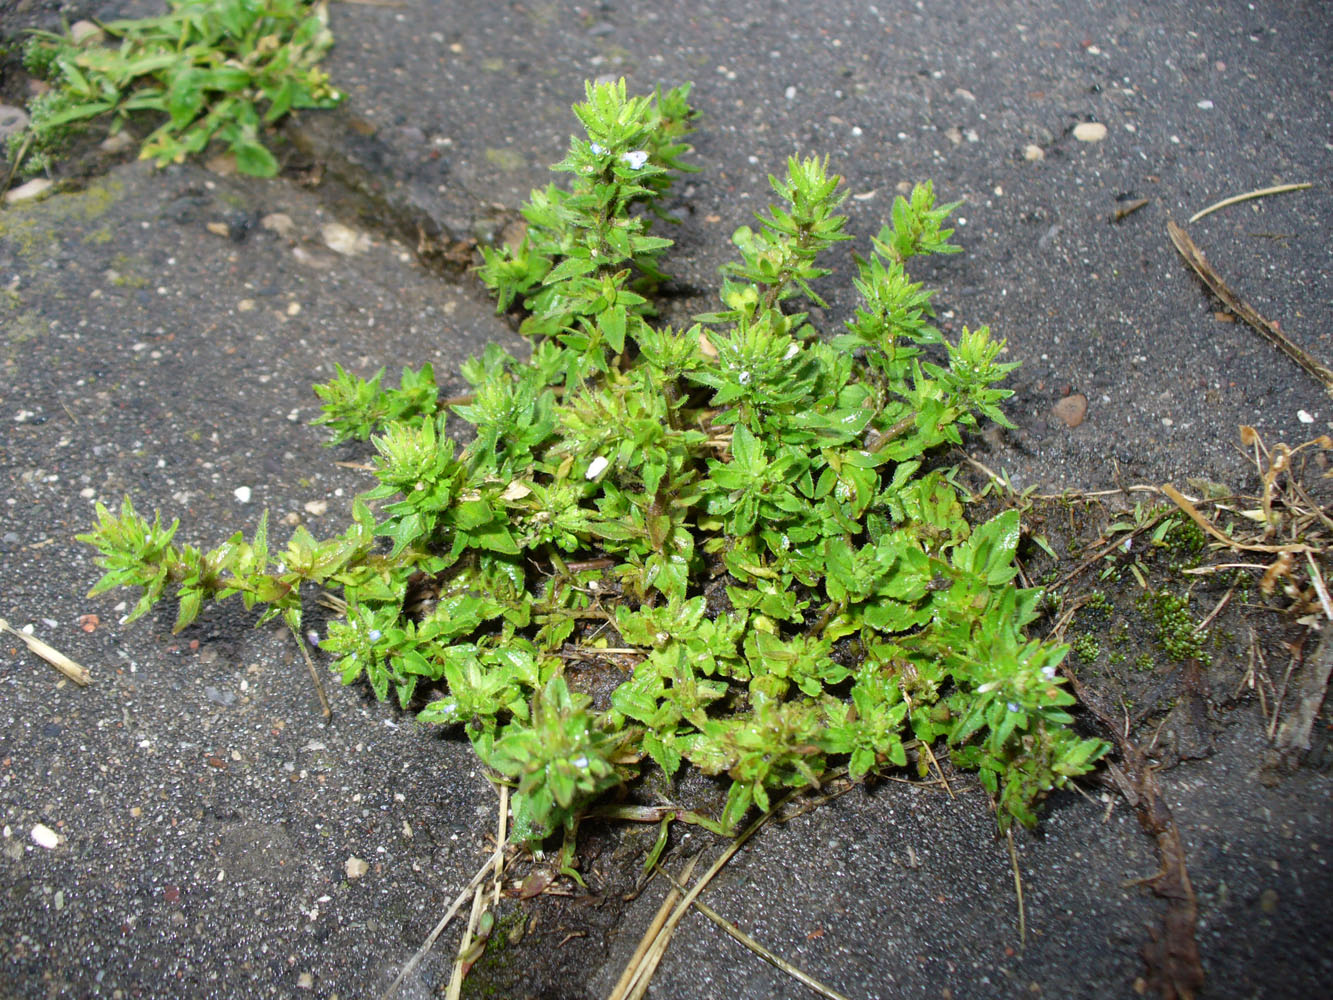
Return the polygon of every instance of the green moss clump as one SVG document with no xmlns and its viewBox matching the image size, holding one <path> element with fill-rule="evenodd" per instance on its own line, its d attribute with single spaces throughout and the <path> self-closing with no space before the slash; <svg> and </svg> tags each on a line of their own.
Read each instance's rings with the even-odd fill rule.
<svg viewBox="0 0 1333 1000">
<path fill-rule="evenodd" d="M 1189 610 L 1188 597 L 1175 594 L 1165 590 L 1160 590 L 1143 595 L 1138 602 L 1139 608 L 1153 619 L 1157 632 L 1156 638 L 1171 661 L 1176 662 L 1197 659 L 1204 666 L 1211 664 L 1211 656 L 1204 648 L 1207 637 L 1206 632 L 1196 632 L 1196 624 Z"/>
<path fill-rule="evenodd" d="M 1101 653 L 1101 645 L 1093 635 L 1084 633 L 1071 641 L 1071 650 L 1078 659 L 1086 663 L 1095 662 Z"/>
</svg>

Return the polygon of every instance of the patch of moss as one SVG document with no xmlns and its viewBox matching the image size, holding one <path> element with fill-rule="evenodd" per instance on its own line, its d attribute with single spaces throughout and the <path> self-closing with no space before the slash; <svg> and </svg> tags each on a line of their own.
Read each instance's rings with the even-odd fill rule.
<svg viewBox="0 0 1333 1000">
<path fill-rule="evenodd" d="M 81 191 L 70 192 L 38 202 L 13 206 L 0 215 L 0 238 L 10 242 L 25 261 L 37 261 L 50 256 L 68 236 L 70 223 L 90 222 L 104 215 L 123 193 L 123 184 L 114 180 L 104 180 L 93 184 Z"/>
<path fill-rule="evenodd" d="M 522 153 L 512 149 L 487 147 L 484 154 L 487 162 L 504 172 L 511 172 L 523 169 L 526 165 L 526 161 Z"/>
<path fill-rule="evenodd" d="M 1151 618 L 1157 630 L 1156 638 L 1170 660 L 1179 662 L 1197 658 L 1205 667 L 1211 663 L 1211 655 L 1203 648 L 1208 638 L 1207 632 L 1195 632 L 1196 624 L 1189 610 L 1188 597 L 1175 594 L 1167 590 L 1145 593 L 1137 603 L 1140 610 Z"/>
<path fill-rule="evenodd" d="M 487 999 L 510 995 L 502 983 L 504 973 L 511 959 L 510 952 L 524 937 L 526 915 L 521 905 L 515 905 L 512 910 L 498 917 L 486 944 L 485 951 L 475 964 L 464 981 L 462 995 L 470 1000 Z"/>
<path fill-rule="evenodd" d="M 1085 633 L 1078 636 L 1071 641 L 1071 650 L 1078 659 L 1086 663 L 1094 663 L 1101 654 L 1101 646 L 1097 639 L 1091 634 Z"/>
<path fill-rule="evenodd" d="M 1206 550 L 1208 536 L 1192 519 L 1178 519 L 1160 543 L 1166 551 L 1169 565 L 1173 572 L 1198 566 Z"/>
<path fill-rule="evenodd" d="M 1095 615 L 1100 614 L 1103 618 L 1107 618 L 1113 610 L 1113 606 L 1103 591 L 1094 591 L 1087 599 L 1083 607 L 1085 612 Z"/>
<path fill-rule="evenodd" d="M 111 260 L 107 278 L 114 287 L 139 289 L 147 287 L 150 283 L 149 279 L 141 274 L 137 273 L 138 260 L 125 254 L 118 254 Z"/>
<path fill-rule="evenodd" d="M 21 312 L 6 323 L 7 341 L 12 345 L 18 345 L 35 341 L 47 331 L 47 325 L 40 316 L 33 312 Z"/>
</svg>

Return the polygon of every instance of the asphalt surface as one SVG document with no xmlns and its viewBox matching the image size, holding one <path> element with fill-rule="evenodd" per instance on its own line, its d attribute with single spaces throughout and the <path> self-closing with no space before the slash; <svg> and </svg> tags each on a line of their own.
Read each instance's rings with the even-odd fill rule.
<svg viewBox="0 0 1333 1000">
<path fill-rule="evenodd" d="M 508 4 L 407 2 L 333 5 L 330 73 L 350 98 L 341 110 L 305 116 L 288 130 L 300 176 L 265 182 L 226 177 L 200 166 L 108 165 L 85 187 L 0 211 L 0 491 L 0 612 L 91 668 L 95 684 L 79 690 L 7 637 L 0 644 L 0 995 L 19 997 L 372 997 L 383 991 L 487 853 L 497 802 L 465 745 L 329 679 L 334 721 L 325 725 L 292 638 L 228 607 L 173 637 L 171 608 L 124 627 L 125 595 L 84 596 L 99 573 L 73 535 L 91 525 L 95 500 L 182 518 L 181 537 L 208 546 L 269 512 L 278 539 L 292 522 L 335 533 L 366 480 L 363 448 L 323 448 L 311 386 L 340 364 L 363 373 L 431 361 L 447 392 L 459 363 L 493 339 L 520 346 L 466 271 L 438 267 L 499 232 L 564 149 L 586 78 L 625 75 L 633 91 L 694 81 L 699 167 L 677 192 L 676 318 L 704 310 L 731 231 L 767 204 L 767 176 L 792 155 L 824 154 L 847 180 L 850 232 L 872 236 L 902 184 L 932 178 L 941 199 L 960 200 L 957 241 L 967 249 L 926 271 L 946 330 L 989 323 L 1017 361 L 1012 433 L 974 442 L 973 453 L 1023 486 L 1084 487 L 1200 476 L 1240 485 L 1248 465 L 1234 444 L 1240 423 L 1294 443 L 1333 427 L 1327 392 L 1243 324 L 1228 322 L 1173 249 L 1164 229 L 1223 197 L 1280 182 L 1313 181 L 1314 188 L 1221 210 L 1188 229 L 1233 289 L 1320 360 L 1333 361 L 1332 18 L 1325 4 L 879 3 Z M 1130 811 L 1099 789 L 1055 798 L 1038 834 L 1018 838 L 1030 940 L 1019 946 L 1010 860 L 979 791 L 964 778 L 957 799 L 892 783 L 853 791 L 758 836 L 708 890 L 709 903 L 777 952 L 850 997 L 1122 997 L 1142 988 L 1140 949 L 1163 906 L 1133 880 L 1153 875 L 1157 858 Z M 1247 702 L 1218 713 L 1214 753 L 1158 776 L 1186 837 L 1209 997 L 1321 996 L 1333 975 L 1329 755 L 1272 783 L 1258 781 L 1258 710 Z M 498 997 L 605 997 L 662 898 L 657 884 L 626 904 L 646 833 L 588 830 L 589 896 L 506 903 L 528 933 L 477 975 Z M 802 989 L 694 916 L 683 923 L 649 993 L 651 998 L 799 997 Z M 0 2 L 0 34 L 81 15 L 153 9 Z M 832 332 L 853 309 L 843 255 L 816 320 Z M 429 997 L 448 979 L 447 936 L 399 995 Z M 1071 430 L 1051 410 L 1075 392 L 1089 400 L 1086 420 Z M 1076 124 L 1105 123 L 1099 142 L 1075 139 Z M 718 849 L 697 832 L 672 850 Z M 33 841 L 38 823 L 58 834 L 54 849 Z M 1117 223 L 1111 215 L 1141 197 L 1149 203 Z"/>
</svg>

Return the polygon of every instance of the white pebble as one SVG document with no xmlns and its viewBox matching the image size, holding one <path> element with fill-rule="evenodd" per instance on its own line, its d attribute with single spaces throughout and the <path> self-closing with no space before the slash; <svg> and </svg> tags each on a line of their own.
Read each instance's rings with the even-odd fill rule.
<svg viewBox="0 0 1333 1000">
<path fill-rule="evenodd" d="M 56 848 L 59 842 L 58 835 L 51 829 L 43 824 L 37 824 L 32 828 L 31 836 L 34 842 L 40 846 L 48 850 Z"/>
<path fill-rule="evenodd" d="M 1304 409 L 1298 411 L 1297 416 L 1299 421 L 1304 424 L 1312 424 L 1315 418 Z"/>
<path fill-rule="evenodd" d="M 243 503 L 249 503 L 251 499 L 252 493 L 251 488 L 247 486 L 239 486 L 232 492 L 238 502 Z"/>
<path fill-rule="evenodd" d="M 1213 101 L 1206 99 L 1197 102 L 1196 106 L 1203 110 L 1211 110 L 1214 106 Z"/>
<path fill-rule="evenodd" d="M 1107 127 L 1101 122 L 1084 122 L 1074 126 L 1073 135 L 1077 140 L 1090 143 L 1102 141 L 1107 136 Z"/>
<path fill-rule="evenodd" d="M 326 246 L 338 253 L 347 256 L 357 255 L 366 252 L 371 246 L 370 238 L 367 234 L 350 228 L 339 223 L 329 223 L 321 227 L 321 235 Z"/>
<path fill-rule="evenodd" d="M 264 216 L 260 221 L 262 227 L 281 236 L 288 236 L 294 228 L 293 220 L 286 213 L 276 212 Z"/>
<path fill-rule="evenodd" d="M 37 198 L 53 187 L 53 182 L 45 178 L 35 178 L 10 190 L 4 196 L 5 203 L 16 204 L 20 202 Z"/>
</svg>

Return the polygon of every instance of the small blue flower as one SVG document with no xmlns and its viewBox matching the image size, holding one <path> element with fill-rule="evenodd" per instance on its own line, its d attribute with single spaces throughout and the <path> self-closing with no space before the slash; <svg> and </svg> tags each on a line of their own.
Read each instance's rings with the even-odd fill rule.
<svg viewBox="0 0 1333 1000">
<path fill-rule="evenodd" d="M 1015 702 L 1011 701 L 1007 703 L 1007 707 L 1008 711 L 1012 713 L 1016 713 L 1020 711 L 1021 706 Z"/>
<path fill-rule="evenodd" d="M 646 164 L 649 154 L 645 151 L 632 151 L 621 154 L 621 159 L 625 161 L 630 168 L 636 170 L 640 169 Z"/>
<path fill-rule="evenodd" d="M 605 155 L 608 151 L 606 148 L 595 142 L 590 143 L 590 148 L 593 153 L 597 155 Z"/>
<path fill-rule="evenodd" d="M 368 638 L 372 643 L 377 642 L 382 638 L 382 632 L 378 629 L 371 629 L 368 634 Z"/>
<path fill-rule="evenodd" d="M 580 755 L 577 757 L 572 759 L 571 763 L 576 767 L 583 769 L 587 768 L 589 764 L 589 760 L 586 755 Z"/>
<path fill-rule="evenodd" d="M 1054 680 L 1057 672 L 1055 666 L 1051 665 L 1048 665 L 1043 667 L 1041 671 L 1044 678 L 1048 680 Z"/>
</svg>

